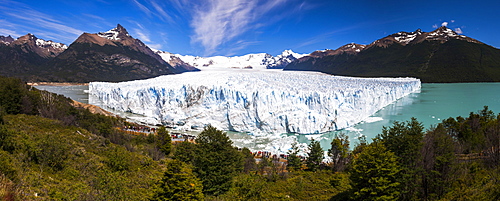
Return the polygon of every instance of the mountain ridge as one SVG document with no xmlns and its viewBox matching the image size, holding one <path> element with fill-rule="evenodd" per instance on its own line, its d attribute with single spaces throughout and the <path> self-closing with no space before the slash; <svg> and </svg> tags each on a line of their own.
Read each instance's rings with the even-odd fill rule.
<svg viewBox="0 0 500 201">
<path fill-rule="evenodd" d="M 193 68 L 173 67 L 166 62 L 157 54 L 141 41 L 130 36 L 124 27 L 118 24 L 117 27 L 105 32 L 93 33 L 82 33 L 69 47 L 63 44 L 42 40 L 31 34 L 22 36 L 15 40 L 10 36 L 0 38 L 0 73 L 2 75 L 19 77 L 30 82 L 42 81 L 57 82 L 79 82 L 102 81 L 124 81 L 149 78 L 167 74 L 180 73 L 197 69 Z"/>
<path fill-rule="evenodd" d="M 328 54 L 311 54 L 287 65 L 284 70 L 294 70 L 317 71 L 336 75 L 370 77 L 415 77 L 420 79 L 424 82 L 500 82 L 500 50 L 469 37 L 459 34 L 444 26 L 430 32 L 423 32 L 419 29 L 413 32 L 398 32 L 374 41 L 358 52 L 352 52 L 332 51 Z"/>
</svg>

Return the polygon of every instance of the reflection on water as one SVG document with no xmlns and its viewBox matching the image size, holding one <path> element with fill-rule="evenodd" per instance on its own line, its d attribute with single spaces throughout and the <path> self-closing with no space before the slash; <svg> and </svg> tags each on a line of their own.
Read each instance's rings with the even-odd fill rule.
<svg viewBox="0 0 500 201">
<path fill-rule="evenodd" d="M 496 113 L 500 113 L 500 83 L 460 83 L 456 84 L 422 84 L 421 92 L 413 93 L 391 104 L 379 111 L 364 122 L 350 128 L 344 130 L 312 135 L 282 134 L 271 134 L 263 136 L 256 136 L 245 133 L 228 132 L 229 137 L 233 140 L 234 144 L 239 147 L 248 147 L 253 150 L 265 150 L 277 153 L 285 153 L 291 146 L 294 141 L 301 142 L 303 147 L 313 138 L 320 141 L 321 145 L 325 150 L 329 150 L 331 140 L 340 132 L 346 133 L 350 138 L 351 149 L 357 141 L 357 137 L 364 134 L 369 142 L 374 137 L 381 132 L 383 126 L 391 126 L 394 121 L 408 121 L 411 117 L 415 117 L 418 121 L 422 122 L 426 129 L 436 124 L 449 117 L 466 116 L 471 112 L 476 112 L 482 109 L 486 105 Z M 47 90 L 55 93 L 62 94 L 80 102 L 88 103 L 89 99 L 88 93 L 83 90 L 88 90 L 88 86 L 36 86 L 36 88 Z M 114 111 L 110 110 L 122 116 L 141 121 L 148 121 L 143 116 Z M 90 104 L 94 104 L 101 106 L 97 101 Z"/>
</svg>

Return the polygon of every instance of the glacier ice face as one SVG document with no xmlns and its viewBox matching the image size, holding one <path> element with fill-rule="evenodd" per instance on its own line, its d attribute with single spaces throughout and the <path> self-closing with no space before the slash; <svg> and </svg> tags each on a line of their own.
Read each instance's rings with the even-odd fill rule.
<svg viewBox="0 0 500 201">
<path fill-rule="evenodd" d="M 263 133 L 301 133 L 305 134 L 320 133 L 350 127 L 364 120 L 382 108 L 400 98 L 420 89 L 420 80 L 413 78 L 359 78 L 335 76 L 314 72 L 302 72 L 271 70 L 213 70 L 161 76 L 156 78 L 118 83 L 94 82 L 89 84 L 90 102 L 98 101 L 103 105 L 118 111 L 124 111 L 143 115 L 156 119 L 158 123 L 183 122 L 185 127 L 193 126 L 202 128 L 205 124 L 210 124 L 220 129 L 240 132 Z"/>
</svg>

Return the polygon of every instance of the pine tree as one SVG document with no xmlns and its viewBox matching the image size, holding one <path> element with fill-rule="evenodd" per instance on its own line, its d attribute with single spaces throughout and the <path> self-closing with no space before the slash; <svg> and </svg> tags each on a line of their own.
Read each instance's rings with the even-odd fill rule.
<svg viewBox="0 0 500 201">
<path fill-rule="evenodd" d="M 419 164 L 420 164 L 422 160 L 421 149 L 423 145 L 423 125 L 414 118 L 409 121 L 403 122 L 394 122 L 392 127 L 388 128 L 384 127 L 381 135 L 379 135 L 377 140 L 383 143 L 387 149 L 395 154 L 398 158 L 399 163 L 402 167 L 402 173 L 399 181 L 403 184 L 402 195 L 401 200 L 414 200 L 418 198 L 417 194 L 421 185 L 420 176 L 422 168 Z"/>
<path fill-rule="evenodd" d="M 288 151 L 288 156 L 287 160 L 288 162 L 287 166 L 289 171 L 295 171 L 300 170 L 302 166 L 302 162 L 300 157 L 297 154 L 299 153 L 299 149 L 296 141 L 292 144 L 292 148 L 289 150 Z"/>
<path fill-rule="evenodd" d="M 170 134 L 163 125 L 162 127 L 158 128 L 157 135 L 157 146 L 160 150 L 163 153 L 167 156 L 170 154 L 172 146 L 171 138 Z"/>
<path fill-rule="evenodd" d="M 451 185 L 451 179 L 453 176 L 453 171 L 455 164 L 455 146 L 453 138 L 448 134 L 442 124 L 438 124 L 437 127 L 430 129 L 426 134 L 424 138 L 424 146 L 422 150 L 423 159 L 422 163 L 423 165 L 424 173 L 422 176 L 422 195 L 425 200 L 436 200 L 442 198 L 447 192 Z"/>
<path fill-rule="evenodd" d="M 183 162 L 176 160 L 170 160 L 166 165 L 166 170 L 162 178 L 158 183 L 155 192 L 154 196 L 151 200 L 157 201 L 164 200 L 203 200 L 204 196 L 202 192 L 203 187 L 199 179 L 193 174 L 191 169 L 188 165 Z"/>
<path fill-rule="evenodd" d="M 204 194 L 209 195 L 219 195 L 227 191 L 231 186 L 232 180 L 235 175 L 243 170 L 243 156 L 236 148 L 232 146 L 232 142 L 227 135 L 227 134 L 209 125 L 199 134 L 196 140 L 197 146 L 195 157 L 193 162 L 195 172 L 202 182 L 204 187 Z"/>
<path fill-rule="evenodd" d="M 341 133 L 335 137 L 332 141 L 331 143 L 331 147 L 328 151 L 328 156 L 330 156 L 333 161 L 333 170 L 336 171 L 342 171 L 345 167 L 349 154 L 349 142 L 348 137 L 345 133 Z"/>
<path fill-rule="evenodd" d="M 322 149 L 320 144 L 319 141 L 315 141 L 313 138 L 312 140 L 308 147 L 309 148 L 308 157 L 306 161 L 306 163 L 308 170 L 313 171 L 314 171 L 318 170 L 323 159 L 323 149 Z"/>
<path fill-rule="evenodd" d="M 398 180 L 401 169 L 396 157 L 393 152 L 387 150 L 382 143 L 374 142 L 364 148 L 362 152 L 353 160 L 353 164 L 350 170 L 350 178 L 352 182 L 353 198 L 355 200 L 397 200 L 400 195 L 400 184 Z"/>
</svg>

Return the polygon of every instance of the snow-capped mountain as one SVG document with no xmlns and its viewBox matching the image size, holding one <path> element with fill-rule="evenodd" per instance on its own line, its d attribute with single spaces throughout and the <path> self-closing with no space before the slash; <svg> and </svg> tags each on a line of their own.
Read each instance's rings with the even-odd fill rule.
<svg viewBox="0 0 500 201">
<path fill-rule="evenodd" d="M 27 34 L 16 39 L 14 39 L 10 36 L 0 36 L 0 75 L 21 77 L 23 78 L 37 76 L 40 70 L 44 69 L 42 65 L 64 52 L 68 47 L 64 44 L 51 41 L 47 41 L 39 38 L 32 34 Z"/>
<path fill-rule="evenodd" d="M 70 46 L 67 50 L 47 64 L 49 67 L 54 69 L 56 75 L 65 75 L 65 79 L 71 79 L 72 81 L 83 82 L 95 81 L 99 80 L 104 81 L 120 81 L 140 79 L 155 77 L 161 75 L 190 71 L 182 67 L 173 67 L 166 62 L 157 54 L 141 41 L 132 37 L 122 25 L 118 24 L 116 27 L 106 32 L 93 33 L 84 33 L 77 38 Z M 71 72 L 80 72 L 78 73 L 69 73 Z"/>
<path fill-rule="evenodd" d="M 106 32 L 99 32 L 97 35 L 103 38 L 110 40 L 118 40 L 127 39 L 131 37 L 128 33 L 122 26 L 118 24 L 118 26 Z"/>
<path fill-rule="evenodd" d="M 212 68 L 227 68 L 250 69 L 278 69 L 283 68 L 290 63 L 295 60 L 306 55 L 302 54 L 294 53 L 292 50 L 286 50 L 279 55 L 275 56 L 265 53 L 253 54 L 249 54 L 241 56 L 226 57 L 224 56 L 204 57 L 185 55 L 175 54 L 167 52 L 160 51 L 155 52 L 160 55 L 164 60 L 172 65 L 175 65 L 179 63 L 187 64 L 194 67 L 202 70 L 209 67 Z"/>
<path fill-rule="evenodd" d="M 4 36 L 0 36 L 0 44 L 4 44 L 8 45 L 13 42 L 14 42 L 14 37 L 13 39 L 10 35 L 6 37 Z"/>
<path fill-rule="evenodd" d="M 483 82 L 500 81 L 500 50 L 469 37 L 461 35 L 444 26 L 430 32 L 424 32 L 419 29 L 412 32 L 398 32 L 377 40 L 366 46 L 354 44 L 349 44 L 335 50 L 316 51 L 307 56 L 293 62 L 286 66 L 284 70 L 301 70 L 318 71 L 338 75 L 380 77 L 416 77 L 425 82 Z M 344 50 L 351 50 L 350 53 Z"/>
<path fill-rule="evenodd" d="M 420 43 L 424 41 L 439 41 L 443 43 L 450 40 L 450 39 L 454 39 L 461 40 L 474 43 L 483 44 L 476 40 L 466 36 L 457 34 L 456 32 L 444 26 L 443 26 L 431 32 L 422 32 L 421 28 L 413 32 L 400 32 L 396 33 L 375 41 L 371 44 L 367 46 L 369 47 L 373 46 L 386 47 L 394 43 L 400 44 L 404 46 L 411 44 L 415 44 Z"/>
<path fill-rule="evenodd" d="M 42 57 L 47 58 L 55 57 L 64 51 L 69 47 L 64 44 L 55 42 L 49 40 L 47 41 L 36 37 L 35 35 L 29 33 L 14 40 L 11 36 L 0 36 L 0 44 L 8 46 L 12 48 L 20 48 L 23 52 L 27 53 L 29 52 L 33 52 Z"/>
</svg>

